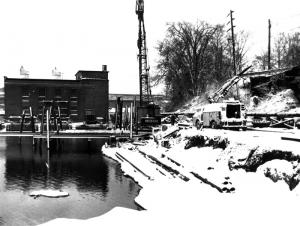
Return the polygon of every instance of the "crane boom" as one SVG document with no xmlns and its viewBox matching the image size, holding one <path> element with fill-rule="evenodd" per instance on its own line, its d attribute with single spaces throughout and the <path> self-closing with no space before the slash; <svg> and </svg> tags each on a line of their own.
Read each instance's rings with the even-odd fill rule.
<svg viewBox="0 0 300 226">
<path fill-rule="evenodd" d="M 251 68 L 251 66 L 249 66 L 246 68 L 241 72 L 237 75 L 232 77 L 231 79 L 227 80 L 223 86 L 219 89 L 211 96 L 209 98 L 209 102 L 211 103 L 215 103 L 219 101 L 219 99 L 224 97 L 228 92 L 233 85 L 237 84 L 242 77 L 245 72 Z"/>
<path fill-rule="evenodd" d="M 144 20 L 144 1 L 142 0 L 137 0 L 136 3 L 136 14 L 138 15 L 139 27 L 138 37 L 137 44 L 139 51 L 138 55 L 139 67 L 139 71 L 140 93 L 140 106 L 148 105 L 151 101 L 151 93 L 149 81 L 149 69 L 147 59 L 146 34 Z"/>
</svg>

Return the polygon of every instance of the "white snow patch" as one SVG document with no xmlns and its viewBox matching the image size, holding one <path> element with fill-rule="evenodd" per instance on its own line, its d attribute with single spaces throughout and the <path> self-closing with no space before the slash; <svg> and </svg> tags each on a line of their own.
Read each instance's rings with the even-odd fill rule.
<svg viewBox="0 0 300 226">
<path fill-rule="evenodd" d="M 30 194 L 28 195 L 36 197 L 41 196 L 53 198 L 65 197 L 69 196 L 69 193 L 67 192 L 62 191 L 58 190 L 37 190 L 39 191 L 34 191 L 30 192 Z"/>
<path fill-rule="evenodd" d="M 268 96 L 259 99 L 259 103 L 256 107 L 252 102 L 250 105 L 249 112 L 264 113 L 273 113 L 284 112 L 288 111 L 292 108 L 297 106 L 299 103 L 292 90 L 291 89 L 287 89 L 274 94 L 269 94 Z"/>
</svg>

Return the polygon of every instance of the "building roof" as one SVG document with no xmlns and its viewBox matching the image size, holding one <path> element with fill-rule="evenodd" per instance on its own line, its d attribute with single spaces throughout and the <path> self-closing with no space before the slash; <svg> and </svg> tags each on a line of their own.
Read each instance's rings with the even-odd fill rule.
<svg viewBox="0 0 300 226">
<path fill-rule="evenodd" d="M 109 94 L 109 100 L 116 100 L 117 98 L 118 97 L 122 97 L 120 98 L 124 101 L 128 100 L 126 101 L 133 101 L 135 98 L 137 102 L 138 101 L 140 100 L 140 95 L 138 94 Z M 153 95 L 151 96 L 155 99 L 166 99 L 166 96 L 164 95 Z"/>
<path fill-rule="evenodd" d="M 84 79 L 102 79 L 107 80 L 108 78 L 108 71 L 91 71 L 79 70 L 75 75 L 77 80 Z"/>
<path fill-rule="evenodd" d="M 69 87 L 80 88 L 82 85 L 87 86 L 93 86 L 92 83 L 82 83 L 82 80 L 76 80 L 56 79 L 47 79 L 19 78 L 9 78 L 5 76 L 4 79 L 4 85 L 24 85 L 37 86 L 56 87 Z M 96 79 L 99 80 L 106 81 L 108 80 L 102 79 Z"/>
</svg>

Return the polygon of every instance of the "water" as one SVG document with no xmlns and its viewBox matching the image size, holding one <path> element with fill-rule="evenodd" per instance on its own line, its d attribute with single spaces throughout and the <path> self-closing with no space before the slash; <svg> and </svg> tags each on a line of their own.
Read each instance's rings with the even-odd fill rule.
<svg viewBox="0 0 300 226">
<path fill-rule="evenodd" d="M 52 147 L 49 153 L 46 149 L 44 141 L 33 149 L 31 138 L 22 138 L 22 145 L 19 144 L 19 138 L 8 138 L 0 137 L 0 225 L 36 225 L 57 218 L 69 218 L 84 219 L 101 215 L 109 211 L 114 207 L 119 206 L 135 209 L 140 209 L 134 201 L 140 189 L 140 187 L 130 178 L 124 177 L 118 164 L 112 160 L 107 158 L 101 154 L 100 149 L 104 142 L 103 140 L 94 140 L 90 143 L 85 139 L 69 139 L 61 140 L 60 144 L 54 140 L 51 145 Z M 61 189 L 68 192 L 71 196 L 64 198 L 52 198 L 40 197 L 35 199 L 29 196 L 29 192 L 41 189 Z M 49 163 L 49 169 L 45 166 Z"/>
</svg>

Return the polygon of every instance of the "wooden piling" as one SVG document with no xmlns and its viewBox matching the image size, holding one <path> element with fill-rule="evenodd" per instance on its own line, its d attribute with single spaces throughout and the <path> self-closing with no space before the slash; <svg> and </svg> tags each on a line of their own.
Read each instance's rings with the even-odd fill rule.
<svg viewBox="0 0 300 226">
<path fill-rule="evenodd" d="M 41 126 L 40 133 L 43 134 L 44 128 L 44 123 L 45 111 L 45 107 L 44 105 L 42 109 L 42 113 Z"/>
<path fill-rule="evenodd" d="M 51 150 L 47 149 L 47 157 L 46 166 L 48 170 L 47 171 L 47 175 L 49 175 L 50 163 L 50 151 Z"/>
<path fill-rule="evenodd" d="M 60 128 L 60 130 L 64 129 L 62 128 L 62 124 L 61 113 L 60 106 L 58 106 L 58 115 L 59 119 L 58 117 Z M 58 131 L 59 131 L 59 130 L 58 129 Z"/>
<path fill-rule="evenodd" d="M 131 102 L 130 107 L 130 139 L 134 138 L 133 137 L 132 131 L 133 132 L 132 130 L 134 129 L 132 128 L 133 126 L 132 127 L 133 123 L 133 105 Z"/>
<path fill-rule="evenodd" d="M 23 110 L 22 113 L 21 123 L 20 128 L 20 133 L 24 132 L 23 131 L 23 127 L 25 118 L 25 110 Z"/>
<path fill-rule="evenodd" d="M 32 110 L 32 107 L 29 107 L 30 112 L 31 126 L 32 132 L 35 133 L 35 122 Z"/>
<path fill-rule="evenodd" d="M 49 120 L 50 122 L 49 117 L 49 110 L 47 110 L 46 115 L 46 120 L 47 134 L 47 150 L 51 149 L 50 148 L 50 137 L 49 124 Z"/>
</svg>

